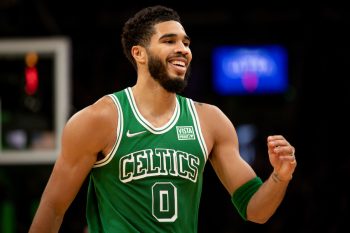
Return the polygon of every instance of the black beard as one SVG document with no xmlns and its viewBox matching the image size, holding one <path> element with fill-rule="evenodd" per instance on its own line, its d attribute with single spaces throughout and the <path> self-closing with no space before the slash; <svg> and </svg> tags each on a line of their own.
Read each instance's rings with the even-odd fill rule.
<svg viewBox="0 0 350 233">
<path fill-rule="evenodd" d="M 187 71 L 183 80 L 181 77 L 173 77 L 169 76 L 167 72 L 166 67 L 161 61 L 158 57 L 154 56 L 149 52 L 148 53 L 149 60 L 148 64 L 148 68 L 150 73 L 154 80 L 156 80 L 163 88 L 169 92 L 174 93 L 181 93 L 187 85 L 190 71 L 190 67 L 188 67 Z"/>
</svg>

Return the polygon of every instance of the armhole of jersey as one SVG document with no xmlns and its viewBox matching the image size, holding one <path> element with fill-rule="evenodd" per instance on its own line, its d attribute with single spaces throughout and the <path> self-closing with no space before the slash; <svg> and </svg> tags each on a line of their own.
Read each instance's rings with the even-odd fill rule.
<svg viewBox="0 0 350 233">
<path fill-rule="evenodd" d="M 195 129 L 198 139 L 198 141 L 202 150 L 204 156 L 204 160 L 207 161 L 208 157 L 208 152 L 207 148 L 202 132 L 201 128 L 200 123 L 196 109 L 194 105 L 194 103 L 191 99 L 187 99 L 188 106 L 192 117 Z"/>
<path fill-rule="evenodd" d="M 122 137 L 123 127 L 123 114 L 121 106 L 116 96 L 112 94 L 111 94 L 107 96 L 111 97 L 113 101 L 116 106 L 118 114 L 118 120 L 117 133 L 117 137 L 113 147 L 111 151 L 101 160 L 97 161 L 93 167 L 94 168 L 103 166 L 109 163 L 112 159 L 119 146 Z"/>
</svg>

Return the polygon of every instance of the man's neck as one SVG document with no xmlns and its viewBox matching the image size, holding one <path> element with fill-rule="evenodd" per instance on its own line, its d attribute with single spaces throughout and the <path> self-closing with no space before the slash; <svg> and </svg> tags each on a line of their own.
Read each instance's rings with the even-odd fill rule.
<svg viewBox="0 0 350 233">
<path fill-rule="evenodd" d="M 133 95 L 138 109 L 144 118 L 150 122 L 150 123 L 156 127 L 161 127 L 169 121 L 173 114 L 175 109 L 176 103 L 176 93 L 171 93 L 167 91 L 161 86 L 157 83 L 146 83 L 148 84 L 138 82 L 132 89 Z"/>
</svg>

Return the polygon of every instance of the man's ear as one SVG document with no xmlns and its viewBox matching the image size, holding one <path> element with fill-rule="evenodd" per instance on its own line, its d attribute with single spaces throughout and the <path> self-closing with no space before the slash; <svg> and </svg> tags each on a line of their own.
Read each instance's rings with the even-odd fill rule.
<svg viewBox="0 0 350 233">
<path fill-rule="evenodd" d="M 146 51 L 144 47 L 137 45 L 138 46 L 133 46 L 131 49 L 131 54 L 134 58 L 137 64 L 138 63 L 145 64 L 146 62 L 147 57 L 146 55 Z"/>
</svg>

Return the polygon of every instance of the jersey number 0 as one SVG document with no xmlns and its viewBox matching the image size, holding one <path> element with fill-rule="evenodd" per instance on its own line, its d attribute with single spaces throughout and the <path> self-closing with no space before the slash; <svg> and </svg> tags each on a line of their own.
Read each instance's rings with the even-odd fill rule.
<svg viewBox="0 0 350 233">
<path fill-rule="evenodd" d="M 152 213 L 155 218 L 160 222 L 174 222 L 177 218 L 178 209 L 177 202 L 177 188 L 170 182 L 156 182 L 152 187 Z"/>
</svg>

